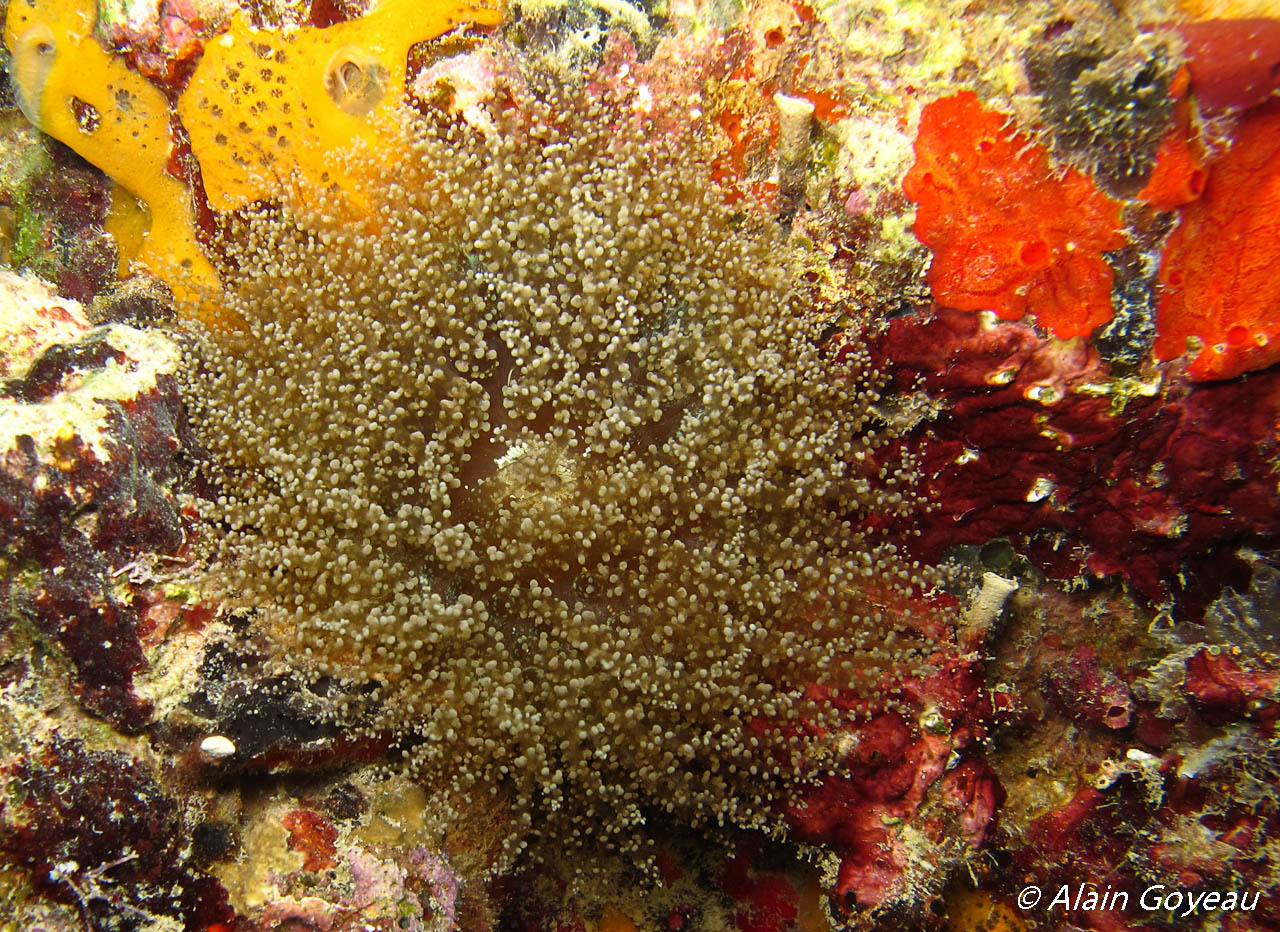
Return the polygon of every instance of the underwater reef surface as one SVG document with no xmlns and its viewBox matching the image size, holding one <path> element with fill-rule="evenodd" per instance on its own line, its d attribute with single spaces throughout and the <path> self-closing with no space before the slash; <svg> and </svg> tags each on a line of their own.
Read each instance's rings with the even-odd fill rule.
<svg viewBox="0 0 1280 932">
<path fill-rule="evenodd" d="M 479 932 L 826 932 L 830 930 L 1262 930 L 1280 927 L 1280 649 L 1280 18 L 1258 0 L 1031 3 L 879 0 L 470 3 L 445 0 L 8 0 L 0 117 L 0 931 Z"/>
</svg>

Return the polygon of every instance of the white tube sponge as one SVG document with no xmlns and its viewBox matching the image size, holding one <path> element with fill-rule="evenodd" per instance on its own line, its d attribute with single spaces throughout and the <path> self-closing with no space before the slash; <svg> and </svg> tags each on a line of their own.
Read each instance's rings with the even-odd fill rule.
<svg viewBox="0 0 1280 932">
<path fill-rule="evenodd" d="M 998 617 L 1007 599 L 1019 586 L 1017 580 L 1005 578 L 993 572 L 985 572 L 981 589 L 965 614 L 963 620 L 963 627 L 969 631 L 985 631 Z"/>
</svg>

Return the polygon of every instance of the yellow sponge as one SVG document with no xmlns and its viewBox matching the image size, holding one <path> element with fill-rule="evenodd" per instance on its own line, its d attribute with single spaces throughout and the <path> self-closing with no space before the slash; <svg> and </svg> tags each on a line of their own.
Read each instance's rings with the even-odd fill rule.
<svg viewBox="0 0 1280 932">
<path fill-rule="evenodd" d="M 339 190 L 358 213 L 363 206 L 361 169 L 349 166 L 372 162 L 343 156 L 360 150 L 377 152 L 392 145 L 391 118 L 403 95 L 408 51 L 413 44 L 439 36 L 460 24 L 495 25 L 502 19 L 499 9 L 465 0 L 383 0 L 368 16 L 325 28 L 305 27 L 287 31 L 257 30 L 242 13 L 233 17 L 228 32 L 211 41 L 178 102 L 178 112 L 192 142 L 211 207 L 223 213 L 257 200 L 280 198 L 297 180 L 299 191 Z M 143 203 L 150 214 L 150 226 L 135 256 L 171 285 L 186 310 L 209 314 L 220 290 L 219 277 L 197 244 L 191 191 L 167 171 L 172 152 L 171 109 L 164 93 L 102 48 L 93 35 L 96 21 L 95 0 L 11 0 L 4 36 L 12 55 L 12 77 L 21 108 L 35 126 L 69 146 Z M 136 232 L 137 222 L 124 208 L 112 214 L 113 229 Z"/>
<path fill-rule="evenodd" d="M 460 24 L 495 25 L 502 19 L 497 8 L 474 5 L 466 0 L 383 0 L 365 17 L 323 28 L 303 27 L 290 32 L 255 29 L 242 13 L 235 15 L 227 32 L 210 43 L 177 107 L 201 167 L 209 204 L 221 212 L 278 194 L 295 171 L 307 190 L 339 189 L 356 209 L 363 207 L 361 168 L 368 160 L 344 161 L 343 154 L 362 149 L 376 152 L 393 138 L 388 121 L 403 97 L 407 55 L 412 44 L 436 37 Z"/>
<path fill-rule="evenodd" d="M 11 0 L 5 27 L 5 41 L 12 55 L 11 73 L 20 108 L 36 127 L 70 147 L 147 205 L 152 223 L 137 257 L 173 286 L 180 301 L 217 289 L 218 277 L 196 243 L 192 202 L 187 186 L 167 172 L 171 149 L 169 103 L 157 88 L 100 47 L 93 34 L 96 18 L 95 0 Z"/>
</svg>

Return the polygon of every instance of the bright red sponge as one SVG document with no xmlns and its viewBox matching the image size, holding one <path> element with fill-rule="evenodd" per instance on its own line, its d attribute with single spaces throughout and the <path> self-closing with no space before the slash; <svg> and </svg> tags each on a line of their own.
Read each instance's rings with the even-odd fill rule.
<svg viewBox="0 0 1280 932">
<path fill-rule="evenodd" d="M 937 302 L 963 311 L 992 310 L 1002 319 L 1016 320 L 1031 312 L 1043 327 L 1062 339 L 1086 335 L 1112 317 L 1111 289 L 1114 276 L 1102 253 L 1123 247 L 1119 203 L 1099 191 L 1088 177 L 1075 170 L 1054 168 L 1044 147 L 1009 126 L 1010 117 L 983 107 L 974 93 L 966 91 L 932 102 L 924 108 L 915 145 L 916 162 L 903 180 L 904 193 L 919 206 L 913 232 L 934 253 L 928 279 Z"/>
</svg>

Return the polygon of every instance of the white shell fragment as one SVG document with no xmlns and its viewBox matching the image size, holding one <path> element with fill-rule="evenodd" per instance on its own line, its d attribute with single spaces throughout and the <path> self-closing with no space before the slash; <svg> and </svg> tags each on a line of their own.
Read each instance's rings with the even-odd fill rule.
<svg viewBox="0 0 1280 932">
<path fill-rule="evenodd" d="M 236 752 L 236 746 L 230 739 L 221 735 L 212 735 L 205 738 L 200 742 L 199 749 L 202 754 L 212 759 L 219 760 L 229 757 Z"/>
</svg>

